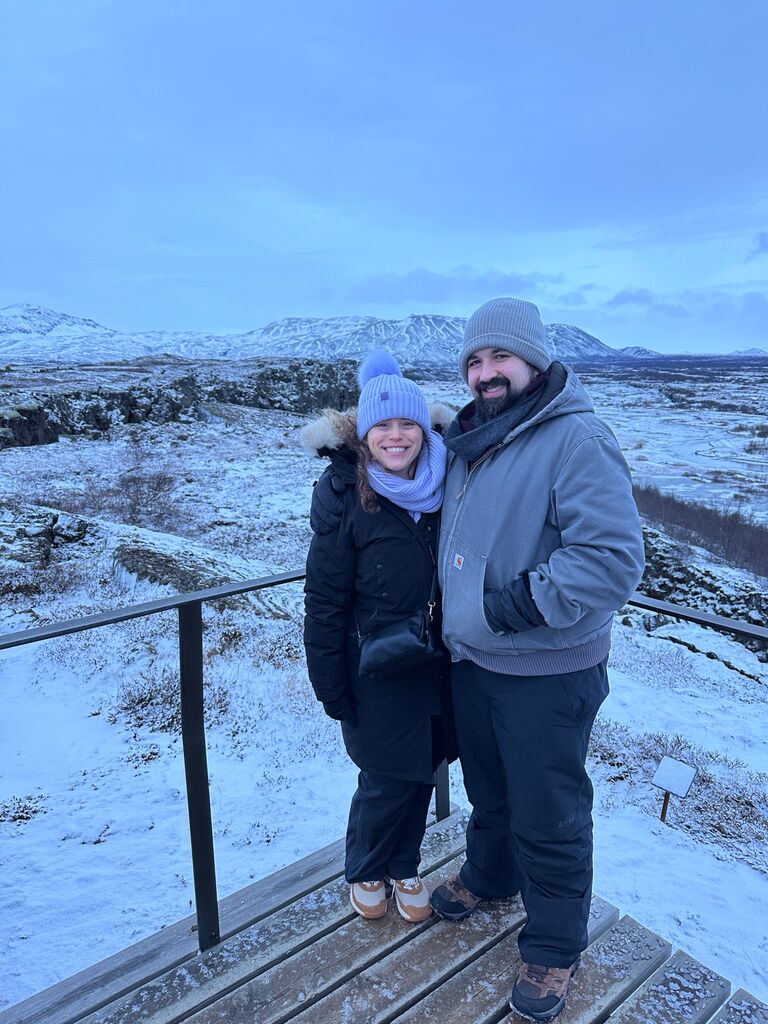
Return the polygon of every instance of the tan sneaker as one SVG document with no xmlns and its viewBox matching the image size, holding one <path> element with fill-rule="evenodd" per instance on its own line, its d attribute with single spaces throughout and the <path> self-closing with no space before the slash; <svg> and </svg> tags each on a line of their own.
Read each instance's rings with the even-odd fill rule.
<svg viewBox="0 0 768 1024">
<path fill-rule="evenodd" d="M 570 967 L 562 968 L 550 967 L 522 962 L 510 1001 L 510 1007 L 520 1015 L 527 1019 L 537 1021 L 550 1021 L 564 1009 L 570 981 L 580 965 L 580 956 Z"/>
<path fill-rule="evenodd" d="M 360 916 L 366 919 L 376 919 L 384 916 L 387 910 L 387 900 L 384 880 L 361 882 L 352 883 L 350 889 L 350 900 L 353 907 Z"/>
<path fill-rule="evenodd" d="M 417 923 L 425 920 L 431 915 L 432 911 L 427 887 L 419 877 L 417 876 L 400 880 L 393 880 L 394 896 L 398 911 L 402 917 L 412 923 Z"/>
</svg>

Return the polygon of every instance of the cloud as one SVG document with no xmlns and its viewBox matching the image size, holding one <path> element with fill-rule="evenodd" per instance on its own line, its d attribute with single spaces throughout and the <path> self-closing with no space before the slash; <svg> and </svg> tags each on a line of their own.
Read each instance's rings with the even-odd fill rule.
<svg viewBox="0 0 768 1024">
<path fill-rule="evenodd" d="M 616 309 L 628 306 L 636 306 L 658 315 L 677 318 L 684 318 L 691 315 L 687 308 L 678 302 L 669 301 L 646 288 L 626 287 L 618 292 L 602 305 L 607 309 Z"/>
<path fill-rule="evenodd" d="M 477 302 L 499 295 L 536 296 L 549 285 L 563 282 L 561 275 L 537 273 L 512 273 L 495 270 L 481 270 L 471 267 L 458 267 L 448 271 L 436 271 L 420 268 L 401 273 L 387 273 L 368 275 L 353 281 L 348 290 L 350 297 L 373 302 L 423 302 L 444 303 Z"/>
<path fill-rule="evenodd" d="M 610 299 L 605 302 L 604 306 L 610 309 L 628 305 L 634 305 L 650 307 L 654 306 L 657 301 L 656 297 L 647 288 L 641 288 L 627 287 L 618 292 Z"/>
<path fill-rule="evenodd" d="M 557 297 L 557 301 L 568 307 L 578 307 L 586 304 L 586 298 L 582 291 L 578 290 L 562 294 Z"/>
<path fill-rule="evenodd" d="M 586 283 L 576 287 L 570 291 L 561 293 L 554 298 L 555 302 L 561 304 L 565 307 L 581 307 L 587 305 L 589 293 L 598 289 L 598 285 L 594 283 Z"/>
<path fill-rule="evenodd" d="M 746 263 L 751 262 L 760 257 L 768 254 L 768 231 L 759 231 L 753 240 L 753 247 L 747 255 L 745 259 Z"/>
<path fill-rule="evenodd" d="M 651 307 L 652 312 L 660 315 L 678 318 L 686 318 L 692 315 L 686 308 L 678 303 L 658 302 Z"/>
</svg>

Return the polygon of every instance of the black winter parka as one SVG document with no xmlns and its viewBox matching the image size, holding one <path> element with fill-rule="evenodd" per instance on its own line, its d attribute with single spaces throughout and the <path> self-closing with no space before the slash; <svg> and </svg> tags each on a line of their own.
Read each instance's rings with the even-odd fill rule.
<svg viewBox="0 0 768 1024">
<path fill-rule="evenodd" d="M 308 557 L 305 590 L 305 647 L 309 677 L 318 699 L 331 704 L 346 696 L 353 706 L 357 724 L 341 723 L 347 753 L 358 767 L 399 778 L 429 783 L 435 768 L 444 757 L 455 758 L 449 694 L 447 658 L 388 674 L 360 677 L 358 627 L 361 635 L 404 619 L 408 614 L 426 606 L 432 585 L 439 525 L 437 513 L 423 514 L 417 524 L 408 513 L 383 497 L 374 513 L 363 510 L 356 484 L 356 455 L 347 447 L 327 453 L 333 461 L 314 488 L 311 520 L 314 530 Z"/>
</svg>

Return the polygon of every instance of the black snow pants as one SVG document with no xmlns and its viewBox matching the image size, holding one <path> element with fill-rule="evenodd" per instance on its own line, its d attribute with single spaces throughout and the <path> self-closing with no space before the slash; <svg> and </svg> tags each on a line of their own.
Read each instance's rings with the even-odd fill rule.
<svg viewBox="0 0 768 1024">
<path fill-rule="evenodd" d="M 420 849 L 426 828 L 427 816 L 433 785 L 419 782 L 393 778 L 376 772 L 361 770 L 358 777 L 358 786 L 351 802 L 346 842 L 345 877 L 348 882 L 373 881 L 385 878 L 400 879 L 416 876 L 420 860 Z"/>
<path fill-rule="evenodd" d="M 528 918 L 519 936 L 520 953 L 525 962 L 558 967 L 569 966 L 586 946 L 592 879 L 592 786 L 585 768 L 587 748 L 596 713 L 608 692 L 606 661 L 587 669 L 559 675 L 526 677 L 494 673 L 465 660 L 452 665 L 452 687 L 459 754 L 472 813 L 467 832 L 467 859 L 461 871 L 462 882 L 478 897 L 499 898 L 520 892 Z"/>
</svg>

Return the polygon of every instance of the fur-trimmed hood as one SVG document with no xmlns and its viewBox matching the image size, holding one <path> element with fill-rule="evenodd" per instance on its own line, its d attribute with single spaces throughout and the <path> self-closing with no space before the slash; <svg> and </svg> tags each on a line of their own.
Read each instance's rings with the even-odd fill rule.
<svg viewBox="0 0 768 1024">
<path fill-rule="evenodd" d="M 331 409 L 324 409 L 318 417 L 306 424 L 300 431 L 301 445 L 308 454 L 327 458 L 344 447 L 356 453 L 363 443 L 357 439 L 357 410 L 353 408 L 342 412 Z M 429 407 L 432 428 L 443 436 L 456 415 L 451 409 L 440 403 L 431 403 Z"/>
</svg>

